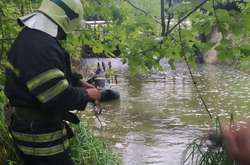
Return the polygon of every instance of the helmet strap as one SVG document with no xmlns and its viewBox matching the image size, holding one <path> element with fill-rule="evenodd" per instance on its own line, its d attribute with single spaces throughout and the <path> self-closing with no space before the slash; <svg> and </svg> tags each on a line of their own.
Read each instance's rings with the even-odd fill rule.
<svg viewBox="0 0 250 165">
<path fill-rule="evenodd" d="M 67 35 L 64 31 L 60 26 L 58 26 L 58 30 L 57 37 L 58 40 L 66 40 L 67 36 Z"/>
<path fill-rule="evenodd" d="M 50 0 L 57 5 L 62 9 L 63 9 L 66 15 L 67 15 L 70 20 L 72 20 L 79 17 L 79 14 L 74 12 L 70 7 L 61 0 Z"/>
</svg>

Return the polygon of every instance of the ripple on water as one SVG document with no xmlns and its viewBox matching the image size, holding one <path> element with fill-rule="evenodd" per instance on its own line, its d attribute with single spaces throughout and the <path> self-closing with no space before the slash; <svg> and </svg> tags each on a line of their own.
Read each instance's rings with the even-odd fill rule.
<svg viewBox="0 0 250 165">
<path fill-rule="evenodd" d="M 170 71 L 168 64 L 163 67 L 167 69 L 164 74 L 165 78 L 163 79 L 160 74 L 154 75 L 145 80 L 133 79 L 127 77 L 128 73 L 123 70 L 119 76 L 120 83 L 114 88 L 120 91 L 121 95 L 121 99 L 119 103 L 109 103 L 111 107 L 109 111 L 103 114 L 106 124 L 105 129 L 98 134 L 112 142 L 120 154 L 123 165 L 165 165 L 167 164 L 176 165 L 180 164 L 182 153 L 188 143 L 198 136 L 203 136 L 207 131 L 210 125 L 208 116 L 198 97 L 185 65 L 181 63 L 177 63 L 175 72 Z M 223 119 L 225 118 L 230 119 L 230 112 L 232 112 L 238 117 L 245 115 L 248 111 L 250 99 L 250 77 L 247 75 L 227 67 L 204 65 L 194 70 L 194 76 L 197 81 L 199 89 L 213 115 L 217 115 Z M 118 61 L 114 61 L 114 67 L 119 68 L 122 64 Z"/>
</svg>

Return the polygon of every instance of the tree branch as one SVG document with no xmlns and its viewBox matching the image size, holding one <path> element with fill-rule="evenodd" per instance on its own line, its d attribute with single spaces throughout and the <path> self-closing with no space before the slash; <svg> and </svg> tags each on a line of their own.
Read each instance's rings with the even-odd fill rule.
<svg viewBox="0 0 250 165">
<path fill-rule="evenodd" d="M 166 41 L 166 38 L 170 36 L 174 41 L 176 39 L 172 36 L 171 35 L 171 34 L 176 27 L 177 27 L 186 19 L 201 7 L 208 1 L 210 0 L 205 0 L 197 6 L 185 16 L 178 21 L 166 34 L 164 37 L 163 43 L 165 39 Z M 157 48 L 157 47 L 154 46 L 154 47 L 148 49 L 141 52 L 139 53 L 144 53 L 148 51 L 151 51 Z"/>
<path fill-rule="evenodd" d="M 164 13 L 165 5 L 165 0 L 161 0 L 161 20 L 162 32 L 162 36 L 164 36 L 166 31 L 166 27 L 165 16 L 165 11 Z"/>
<path fill-rule="evenodd" d="M 150 15 L 150 13 L 138 7 L 134 4 L 128 0 L 125 0 L 125 2 L 126 2 L 131 6 L 137 10 L 143 13 L 147 16 L 150 16 L 156 23 L 160 24 L 162 23 L 158 20 L 159 19 L 154 16 Z"/>
<path fill-rule="evenodd" d="M 185 44 L 182 39 L 181 30 L 180 23 L 178 27 L 179 38 L 181 46 L 181 56 L 183 57 L 188 69 L 190 75 L 193 83 L 194 85 L 199 98 L 201 101 L 204 107 L 210 118 L 211 119 L 213 118 L 211 112 L 210 112 L 206 103 L 198 87 L 197 83 L 193 74 L 187 58 L 186 55 L 185 48 Z"/>
<path fill-rule="evenodd" d="M 210 0 L 204 0 L 203 2 L 198 5 L 191 11 L 186 15 L 179 20 L 171 29 L 168 29 L 170 30 L 166 33 L 165 37 L 166 39 L 168 35 L 169 37 L 170 32 L 171 34 L 173 30 L 175 30 L 176 26 L 177 27 L 191 15 L 199 9 L 201 8 L 199 7 L 201 7 L 208 1 Z"/>
<path fill-rule="evenodd" d="M 173 17 L 172 14 L 171 14 L 168 12 L 167 11 L 168 16 L 167 29 L 167 33 L 169 30 L 171 21 Z M 169 0 L 169 5 L 168 3 L 169 7 L 168 5 L 168 10 L 171 8 L 172 4 L 172 0 Z"/>
</svg>

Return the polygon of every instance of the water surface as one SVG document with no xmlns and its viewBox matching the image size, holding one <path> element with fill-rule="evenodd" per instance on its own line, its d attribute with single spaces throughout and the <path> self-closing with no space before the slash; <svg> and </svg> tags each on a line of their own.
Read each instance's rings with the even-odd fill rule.
<svg viewBox="0 0 250 165">
<path fill-rule="evenodd" d="M 197 96 L 197 92 L 190 77 L 186 66 L 182 63 L 177 63 L 177 71 L 171 71 L 168 65 L 163 62 L 165 72 L 161 74 L 157 73 L 151 75 L 146 78 L 136 77 L 132 78 L 127 71 L 127 66 L 122 64 L 119 59 L 113 59 L 112 62 L 114 68 L 119 75 L 118 80 L 118 85 L 110 86 L 115 90 L 120 91 L 121 97 L 120 101 L 115 101 L 104 105 L 106 109 L 101 117 L 102 121 L 105 125 L 102 129 L 98 128 L 98 123 L 94 118 L 89 115 L 83 115 L 83 120 L 90 122 L 97 135 L 101 138 L 110 143 L 113 149 L 118 152 L 124 165 L 167 165 L 165 164 L 178 165 L 181 161 L 182 153 L 187 145 L 195 138 L 202 136 L 208 132 L 210 125 L 210 120 L 200 100 Z M 193 70 L 199 88 L 213 116 L 218 115 L 223 120 L 228 120 L 232 111 L 238 117 L 244 116 L 249 113 L 250 101 L 250 79 L 249 75 L 225 66 L 213 65 L 202 65 Z M 93 65 L 97 62 L 108 61 L 103 59 L 91 59 L 86 62 Z"/>
</svg>

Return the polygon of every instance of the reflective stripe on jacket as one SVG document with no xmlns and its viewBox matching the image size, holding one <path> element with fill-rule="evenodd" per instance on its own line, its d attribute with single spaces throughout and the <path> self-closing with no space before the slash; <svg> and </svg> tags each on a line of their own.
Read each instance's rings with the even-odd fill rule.
<svg viewBox="0 0 250 165">
<path fill-rule="evenodd" d="M 11 105 L 17 107 L 24 107 L 44 110 L 49 111 L 53 114 L 61 113 L 64 111 L 77 109 L 79 110 L 83 110 L 89 100 L 87 93 L 84 88 L 71 86 L 71 79 L 70 58 L 68 54 L 60 45 L 56 39 L 40 31 L 30 29 L 26 27 L 21 32 L 13 44 L 9 52 L 8 61 L 6 65 L 7 70 L 6 73 L 7 80 L 5 90 L 5 92 L 10 101 Z"/>
<path fill-rule="evenodd" d="M 24 118 L 16 116 L 13 121 L 10 128 L 15 143 L 22 153 L 26 155 L 46 157 L 46 156 L 53 157 L 65 153 L 68 148 L 68 139 L 63 122 L 63 115 L 70 110 L 78 109 L 79 110 L 84 110 L 89 100 L 87 93 L 84 88 L 72 86 L 71 79 L 70 58 L 68 54 L 60 45 L 56 39 L 45 33 L 37 30 L 33 30 L 26 27 L 19 34 L 17 38 L 14 42 L 9 52 L 8 58 L 8 62 L 6 65 L 6 78 L 5 95 L 9 98 L 11 106 L 16 107 L 17 115 L 22 109 L 26 108 L 32 111 L 33 116 L 30 114 L 26 119 L 26 114 L 21 114 L 20 116 L 25 115 Z M 50 115 L 45 115 L 47 120 L 41 120 L 36 118 L 34 114 L 44 114 L 39 112 L 45 112 Z M 56 118 L 58 120 L 52 120 Z"/>
</svg>

